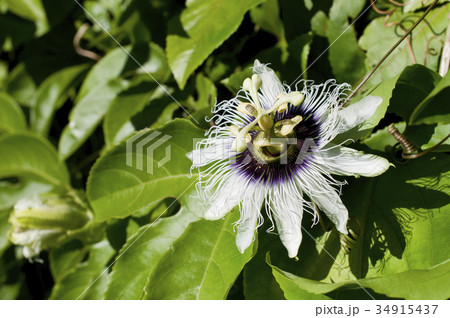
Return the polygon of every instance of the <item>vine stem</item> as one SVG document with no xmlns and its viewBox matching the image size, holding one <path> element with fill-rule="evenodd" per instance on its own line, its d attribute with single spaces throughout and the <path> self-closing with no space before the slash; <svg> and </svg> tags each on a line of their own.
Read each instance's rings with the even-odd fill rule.
<svg viewBox="0 0 450 318">
<path fill-rule="evenodd" d="M 356 93 L 367 81 L 381 65 L 392 52 L 401 44 L 403 40 L 411 34 L 411 33 L 417 26 L 426 16 L 437 3 L 440 0 L 434 0 L 434 1 L 428 8 L 424 13 L 408 31 L 404 34 L 390 50 L 386 53 L 372 70 L 361 82 L 351 94 L 347 97 L 342 106 L 343 107 L 347 104 Z"/>
</svg>

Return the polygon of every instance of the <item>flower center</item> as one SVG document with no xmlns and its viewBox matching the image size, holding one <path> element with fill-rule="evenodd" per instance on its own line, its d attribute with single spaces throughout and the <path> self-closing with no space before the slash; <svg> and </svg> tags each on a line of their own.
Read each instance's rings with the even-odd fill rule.
<svg viewBox="0 0 450 318">
<path fill-rule="evenodd" d="M 253 103 L 242 103 L 238 105 L 237 111 L 253 117 L 254 119 L 244 127 L 230 126 L 230 132 L 236 137 L 232 145 L 232 150 L 238 153 L 232 166 L 242 173 L 258 181 L 263 181 L 289 178 L 295 170 L 300 169 L 306 165 L 309 157 L 308 149 L 304 147 L 305 141 L 310 140 L 315 141 L 319 134 L 320 127 L 312 114 L 305 111 L 301 105 L 304 99 L 304 95 L 297 91 L 286 94 L 280 94 L 269 109 L 263 109 L 259 100 L 258 92 L 262 82 L 256 74 L 251 79 L 247 78 L 244 82 L 243 88 L 250 93 Z"/>
</svg>

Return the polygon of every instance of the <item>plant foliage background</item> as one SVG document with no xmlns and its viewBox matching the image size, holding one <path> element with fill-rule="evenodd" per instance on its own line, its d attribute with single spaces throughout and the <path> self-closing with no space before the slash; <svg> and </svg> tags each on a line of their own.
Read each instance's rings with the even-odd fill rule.
<svg viewBox="0 0 450 318">
<path fill-rule="evenodd" d="M 287 85 L 301 78 L 320 83 L 330 78 L 356 85 L 426 9 L 431 1 L 410 1 L 401 6 L 385 0 L 376 1 L 376 11 L 366 0 L 189 0 L 185 1 L 139 0 L 0 0 L 0 299 L 369 299 L 373 298 L 440 299 L 450 298 L 450 235 L 449 140 L 427 155 L 410 161 L 399 160 L 395 139 L 387 133 L 386 126 L 392 122 L 423 151 L 433 146 L 450 133 L 450 77 L 442 72 L 442 52 L 449 22 L 449 3 L 441 0 L 409 38 L 396 49 L 359 93 L 382 96 L 383 103 L 364 127 L 350 136 L 359 141 L 351 146 L 386 157 L 396 166 L 377 178 L 348 178 L 342 197 L 351 215 L 351 227 L 359 234 L 348 255 L 343 251 L 337 232 L 326 219 L 327 231 L 316 225 L 304 237 L 297 259 L 289 259 L 277 236 L 266 233 L 267 221 L 252 246 L 243 255 L 237 251 L 233 225 L 240 213 L 236 210 L 217 222 L 200 219 L 205 207 L 193 198 L 196 172 L 189 179 L 190 163 L 185 154 L 193 149 L 192 139 L 203 137 L 214 102 L 233 97 L 248 74 L 255 58 L 270 65 Z M 8 238 L 13 207 L 18 200 L 50 192 L 61 196 L 74 195 L 93 216 L 92 229 L 79 236 L 71 232 L 67 241 L 54 242 L 31 262 L 22 256 L 21 247 L 13 245 Z M 164 147 L 155 149 L 153 175 L 126 165 L 126 139 L 148 137 L 154 130 L 170 136 L 171 160 L 159 169 L 155 160 L 164 157 Z M 313 222 L 306 217 L 302 225 L 309 230 Z"/>
</svg>

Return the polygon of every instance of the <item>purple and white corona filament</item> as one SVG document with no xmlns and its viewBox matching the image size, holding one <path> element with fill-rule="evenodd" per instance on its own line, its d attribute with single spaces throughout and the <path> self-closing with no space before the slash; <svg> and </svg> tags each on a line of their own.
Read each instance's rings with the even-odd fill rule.
<svg viewBox="0 0 450 318">
<path fill-rule="evenodd" d="M 253 67 L 254 75 L 243 82 L 243 88 L 234 99 L 221 102 L 215 106 L 213 119 L 216 125 L 207 132 L 207 138 L 197 144 L 195 150 L 188 154 L 193 163 L 192 168 L 198 168 L 200 176 L 197 185 L 198 194 L 209 206 L 204 218 L 212 220 L 223 218 L 233 207 L 239 205 L 241 215 L 237 225 L 236 245 L 242 253 L 252 242 L 256 228 L 264 221 L 260 211 L 264 203 L 269 220 L 274 221 L 278 233 L 291 258 L 296 256 L 302 239 L 301 223 L 304 212 L 312 214 L 316 220 L 315 203 L 327 216 L 341 233 L 347 233 L 346 225 L 349 213 L 339 197 L 341 183 L 330 175 L 361 176 L 371 177 L 379 175 L 388 169 L 390 163 L 382 157 L 365 154 L 332 142 L 336 136 L 363 123 L 372 116 L 383 99 L 371 95 L 343 109 L 338 108 L 340 102 L 350 88 L 348 84 L 337 85 L 333 79 L 316 86 L 301 80 L 293 90 L 280 82 L 273 70 L 256 60 Z M 302 85 L 301 90 L 297 91 L 297 87 Z"/>
</svg>

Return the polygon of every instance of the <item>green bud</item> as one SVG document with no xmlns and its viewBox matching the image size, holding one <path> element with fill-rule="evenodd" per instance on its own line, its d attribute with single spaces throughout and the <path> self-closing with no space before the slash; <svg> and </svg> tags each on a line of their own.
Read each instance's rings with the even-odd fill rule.
<svg viewBox="0 0 450 318">
<path fill-rule="evenodd" d="M 86 228 L 91 228 L 92 221 L 93 217 L 91 212 L 79 203 L 72 196 L 61 196 L 53 194 L 48 194 L 26 199 L 22 199 L 17 202 L 11 215 L 9 221 L 13 225 L 9 235 L 11 242 L 17 245 L 23 246 L 23 253 L 25 257 L 30 258 L 38 255 L 42 250 L 62 244 L 75 237 L 80 238 L 80 231 Z"/>
</svg>

